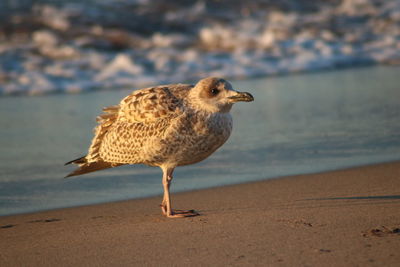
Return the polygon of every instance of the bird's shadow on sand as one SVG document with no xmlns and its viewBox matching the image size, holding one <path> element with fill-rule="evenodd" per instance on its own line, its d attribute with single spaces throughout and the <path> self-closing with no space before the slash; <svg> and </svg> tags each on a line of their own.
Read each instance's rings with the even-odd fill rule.
<svg viewBox="0 0 400 267">
<path fill-rule="evenodd" d="M 210 214 L 217 213 L 228 213 L 241 210 L 259 210 L 282 209 L 295 209 L 308 208 L 331 207 L 372 205 L 377 205 L 391 203 L 398 203 L 400 199 L 400 195 L 383 195 L 381 196 L 360 196 L 338 197 L 314 198 L 300 199 L 292 201 L 286 202 L 281 202 L 271 203 L 268 207 L 264 207 L 256 206 L 251 205 L 247 207 L 233 207 L 221 209 L 211 209 L 199 210 L 200 213 Z"/>
<path fill-rule="evenodd" d="M 374 205 L 378 205 L 394 203 L 398 203 L 400 200 L 400 195 L 382 195 L 380 196 L 354 196 L 334 197 L 318 198 L 298 199 L 293 203 L 286 206 L 286 208 L 303 208 L 334 207 L 357 206 Z"/>
<path fill-rule="evenodd" d="M 362 196 L 344 197 L 338 197 L 322 198 L 318 198 L 304 199 L 304 201 L 311 200 L 394 200 L 392 199 L 396 200 L 399 199 L 400 201 L 400 195 L 384 195 L 382 196 Z"/>
</svg>

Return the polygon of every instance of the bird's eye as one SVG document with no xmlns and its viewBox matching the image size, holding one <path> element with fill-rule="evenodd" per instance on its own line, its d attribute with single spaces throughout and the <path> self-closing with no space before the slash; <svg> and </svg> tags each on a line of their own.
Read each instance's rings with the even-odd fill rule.
<svg viewBox="0 0 400 267">
<path fill-rule="evenodd" d="M 217 88 L 213 88 L 212 90 L 211 88 L 211 94 L 215 96 L 216 95 L 220 92 L 219 91 Z"/>
</svg>

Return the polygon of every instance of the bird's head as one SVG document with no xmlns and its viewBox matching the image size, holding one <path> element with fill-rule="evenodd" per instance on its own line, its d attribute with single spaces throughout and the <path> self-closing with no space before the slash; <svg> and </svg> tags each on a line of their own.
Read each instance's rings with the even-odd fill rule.
<svg viewBox="0 0 400 267">
<path fill-rule="evenodd" d="M 204 110 L 212 113 L 219 112 L 229 112 L 233 104 L 240 101 L 250 102 L 254 100 L 253 96 L 249 93 L 245 92 L 241 92 L 235 91 L 230 83 L 223 79 L 214 77 L 209 77 L 201 80 L 192 88 L 189 95 L 191 103 L 196 106 L 196 108 Z"/>
</svg>

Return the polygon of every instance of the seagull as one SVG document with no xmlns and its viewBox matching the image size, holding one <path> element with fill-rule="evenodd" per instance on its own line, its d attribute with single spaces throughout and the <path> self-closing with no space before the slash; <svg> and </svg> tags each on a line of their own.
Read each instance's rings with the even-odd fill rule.
<svg viewBox="0 0 400 267">
<path fill-rule="evenodd" d="M 161 167 L 163 174 L 162 181 L 164 193 L 162 202 L 160 206 L 163 214 L 169 218 L 192 217 L 200 214 L 193 210 L 173 210 L 171 206 L 170 187 L 173 177 L 173 172 L 176 167 L 197 163 L 207 158 L 227 141 L 232 131 L 232 117 L 229 113 L 234 103 L 241 101 L 248 102 L 255 100 L 250 93 L 235 91 L 230 83 L 222 78 L 209 77 L 201 80 L 195 85 L 185 84 L 174 84 L 157 86 L 133 91 L 117 105 L 104 108 L 104 113 L 97 117 L 98 124 L 94 130 L 94 137 L 88 151 L 87 155 L 66 163 L 65 165 L 73 163 L 80 166 L 65 177 L 74 176 L 128 164 L 142 164 Z"/>
</svg>

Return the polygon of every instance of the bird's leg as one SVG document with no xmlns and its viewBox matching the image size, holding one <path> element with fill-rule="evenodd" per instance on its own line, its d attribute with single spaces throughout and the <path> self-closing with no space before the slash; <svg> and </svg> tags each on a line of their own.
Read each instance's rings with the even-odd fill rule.
<svg viewBox="0 0 400 267">
<path fill-rule="evenodd" d="M 173 168 L 172 170 L 170 169 L 164 170 L 163 168 L 163 177 L 162 184 L 163 182 L 164 193 L 163 200 L 161 204 L 162 213 L 167 216 L 169 209 L 169 214 L 171 211 L 171 206 L 169 190 L 171 182 L 173 177 L 172 176 Z"/>
<path fill-rule="evenodd" d="M 172 174 L 174 169 L 175 168 L 165 168 L 167 169 L 162 168 L 163 172 L 163 181 L 164 195 L 163 200 L 161 204 L 162 213 L 166 216 L 170 218 L 190 217 L 199 215 L 198 213 L 193 210 L 184 211 L 182 210 L 172 210 L 171 205 L 170 191 L 169 193 L 170 186 L 173 178 Z"/>
</svg>

